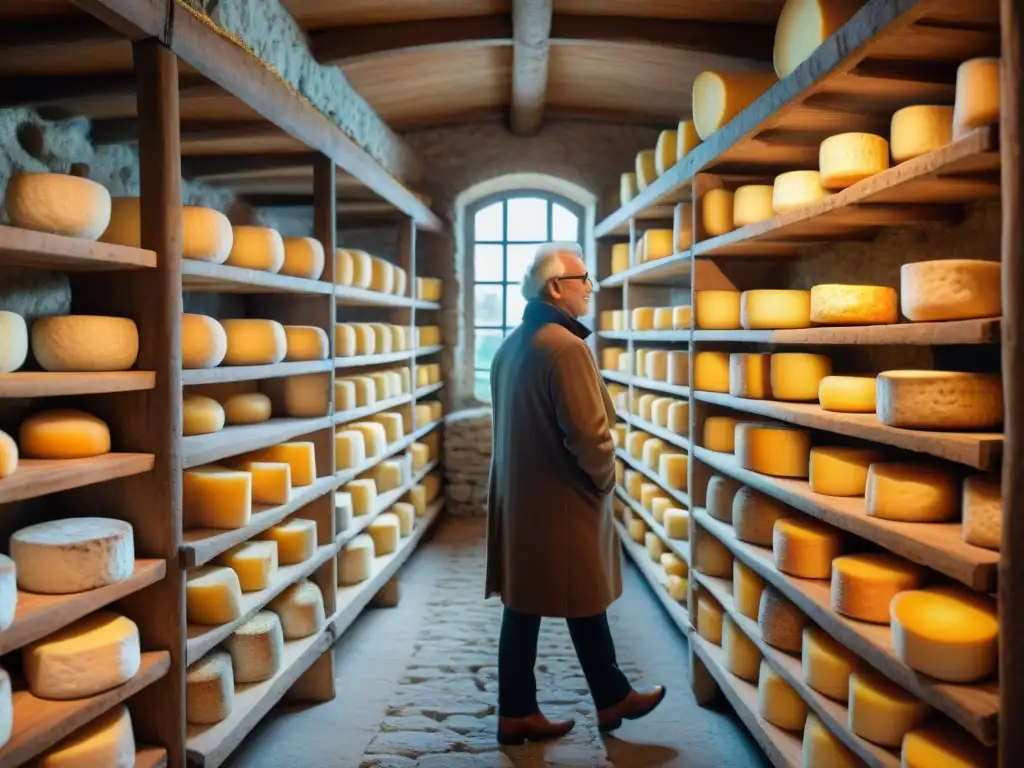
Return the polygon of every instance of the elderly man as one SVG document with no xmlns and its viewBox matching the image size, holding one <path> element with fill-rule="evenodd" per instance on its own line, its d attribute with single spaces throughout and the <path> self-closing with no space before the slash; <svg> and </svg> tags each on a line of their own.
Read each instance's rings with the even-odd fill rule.
<svg viewBox="0 0 1024 768">
<path fill-rule="evenodd" d="M 585 341 L 590 331 L 576 319 L 588 313 L 592 284 L 576 244 L 548 244 L 540 247 L 522 283 L 527 304 L 521 326 L 511 332 L 496 354 L 492 365 L 493 443 L 488 502 L 486 595 L 500 594 L 504 609 L 499 645 L 499 706 L 498 741 L 506 745 L 559 737 L 571 730 L 574 721 L 550 722 L 538 709 L 534 671 L 541 617 L 564 617 L 597 709 L 600 730 L 608 731 L 651 712 L 665 696 L 665 687 L 635 691 L 618 667 L 605 610 L 622 592 L 618 545 L 611 515 L 610 495 L 615 485 L 615 457 L 610 427 L 616 412 Z"/>
</svg>

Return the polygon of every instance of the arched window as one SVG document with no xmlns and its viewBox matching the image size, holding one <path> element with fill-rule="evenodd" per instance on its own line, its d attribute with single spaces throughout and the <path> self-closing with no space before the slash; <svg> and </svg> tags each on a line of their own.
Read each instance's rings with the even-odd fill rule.
<svg viewBox="0 0 1024 768">
<path fill-rule="evenodd" d="M 581 206 L 563 197 L 537 191 L 518 191 L 483 198 L 467 208 L 466 238 L 473 267 L 474 292 L 473 296 L 474 380 L 474 396 L 481 401 L 490 402 L 490 368 L 495 352 L 506 335 L 521 322 L 525 302 L 520 289 L 521 280 L 539 244 L 552 241 L 582 242 L 584 211 Z"/>
</svg>

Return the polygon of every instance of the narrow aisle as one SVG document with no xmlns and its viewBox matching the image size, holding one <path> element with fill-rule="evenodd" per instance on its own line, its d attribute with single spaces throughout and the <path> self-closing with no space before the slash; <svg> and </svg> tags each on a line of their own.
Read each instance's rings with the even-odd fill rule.
<svg viewBox="0 0 1024 768">
<path fill-rule="evenodd" d="M 501 611 L 499 600 L 482 601 L 484 559 L 483 520 L 442 521 L 436 534 L 403 570 L 400 607 L 367 611 L 336 646 L 338 694 L 334 701 L 312 707 L 279 707 L 235 754 L 229 765 L 235 768 L 488 768 L 559 766 L 634 768 L 681 765 L 690 768 L 757 768 L 768 765 L 756 744 L 728 708 L 698 708 L 689 689 L 686 647 L 633 566 L 624 568 L 625 593 L 609 613 L 621 667 L 635 684 L 665 683 L 670 693 L 650 717 L 626 725 L 604 740 L 596 729 L 596 716 L 564 622 L 546 619 L 542 627 L 538 664 L 539 699 L 545 712 L 554 717 L 575 716 L 577 725 L 565 739 L 545 744 L 508 748 L 501 753 L 495 740 L 496 653 Z"/>
</svg>

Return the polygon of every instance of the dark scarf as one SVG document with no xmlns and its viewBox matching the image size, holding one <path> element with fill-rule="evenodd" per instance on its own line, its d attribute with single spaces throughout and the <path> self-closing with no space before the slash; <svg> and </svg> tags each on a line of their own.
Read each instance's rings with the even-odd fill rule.
<svg viewBox="0 0 1024 768">
<path fill-rule="evenodd" d="M 543 300 L 532 300 L 527 303 L 523 316 L 523 322 L 533 333 L 544 324 L 553 323 L 565 328 L 582 340 L 586 340 L 591 334 L 591 330 L 576 319 L 571 317 L 559 308 Z"/>
</svg>

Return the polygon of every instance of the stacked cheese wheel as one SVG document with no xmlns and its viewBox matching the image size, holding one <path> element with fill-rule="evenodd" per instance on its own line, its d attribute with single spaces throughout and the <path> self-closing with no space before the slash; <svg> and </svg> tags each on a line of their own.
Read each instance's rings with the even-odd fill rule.
<svg viewBox="0 0 1024 768">
<path fill-rule="evenodd" d="M 86 315 L 65 315 L 40 318 L 33 323 L 30 332 L 24 318 L 14 312 L 0 311 L 0 374 L 10 373 L 21 369 L 27 361 L 30 348 L 35 362 L 43 371 L 54 373 L 101 372 L 127 371 L 135 365 L 139 351 L 139 332 L 134 320 L 126 318 Z"/>
<path fill-rule="evenodd" d="M 341 357 L 362 356 L 407 351 L 413 348 L 408 337 L 409 327 L 394 324 L 378 323 L 355 323 L 335 325 L 335 355 Z"/>
<path fill-rule="evenodd" d="M 222 364 L 236 366 L 269 365 L 285 361 L 292 362 L 326 360 L 329 354 L 329 340 L 324 330 L 314 326 L 286 326 L 273 320 L 242 318 L 219 321 L 209 316 L 185 313 L 182 318 L 182 368 L 187 369 L 201 369 L 217 367 Z"/>
<path fill-rule="evenodd" d="M 440 302 L 443 295 L 443 282 L 440 278 L 426 277 L 416 277 L 416 298 L 423 301 L 436 302 Z"/>
<path fill-rule="evenodd" d="M 417 326 L 414 340 L 416 349 L 441 345 L 443 342 L 443 338 L 440 327 L 435 325 L 429 326 Z"/>
<path fill-rule="evenodd" d="M 408 366 L 371 372 L 364 375 L 355 375 L 336 378 L 334 384 L 334 408 L 336 413 L 362 408 L 403 396 L 412 394 L 411 370 Z"/>
<path fill-rule="evenodd" d="M 692 120 L 681 120 L 675 130 L 664 130 L 660 132 L 655 148 L 641 151 L 637 154 L 633 171 L 620 174 L 619 203 L 624 206 L 651 183 L 685 158 L 701 141 Z"/>
<path fill-rule="evenodd" d="M 386 260 L 357 249 L 338 248 L 335 253 L 335 284 L 405 297 L 409 292 L 408 273 L 402 268 Z M 414 287 L 418 290 L 422 288 L 431 292 L 438 291 L 441 284 L 432 282 L 428 285 L 419 283 Z"/>
<path fill-rule="evenodd" d="M 625 373 L 632 373 L 637 377 L 678 386 L 686 386 L 689 381 L 689 352 L 685 350 L 654 348 L 636 348 L 632 367 L 628 356 L 617 356 L 618 371 Z"/>
</svg>

